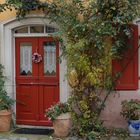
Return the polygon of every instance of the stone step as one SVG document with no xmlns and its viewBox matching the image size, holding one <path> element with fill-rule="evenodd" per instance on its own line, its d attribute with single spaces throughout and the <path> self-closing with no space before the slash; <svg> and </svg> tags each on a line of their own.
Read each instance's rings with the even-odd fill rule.
<svg viewBox="0 0 140 140">
<path fill-rule="evenodd" d="M 0 138 L 0 140 L 29 140 L 29 138 L 23 137 L 11 137 L 7 138 Z"/>
</svg>

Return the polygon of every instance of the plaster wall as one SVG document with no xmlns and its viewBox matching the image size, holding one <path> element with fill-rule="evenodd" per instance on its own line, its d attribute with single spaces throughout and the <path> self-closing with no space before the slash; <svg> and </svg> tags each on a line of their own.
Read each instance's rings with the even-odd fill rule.
<svg viewBox="0 0 140 140">
<path fill-rule="evenodd" d="M 7 21 L 5 20 L 10 20 L 10 19 L 15 17 L 16 15 L 16 11 L 13 9 L 11 12 L 8 8 L 7 10 L 1 13 L 0 14 L 0 22 Z M 38 10 L 39 11 L 33 11 L 29 13 L 34 14 L 38 15 L 42 13 L 42 12 Z M 0 0 L 0 4 L 4 3 L 6 1 L 4 0 Z M 47 0 L 41 0 L 40 1 L 44 2 Z M 50 2 L 53 0 L 48 0 L 46 1 Z"/>
<path fill-rule="evenodd" d="M 121 102 L 124 100 L 129 99 L 127 100 L 134 99 L 140 99 L 140 92 L 139 90 L 137 91 L 121 91 L 116 93 L 112 93 L 110 97 L 108 99 L 106 103 L 106 107 L 105 108 L 102 112 L 101 114 L 101 118 L 104 122 L 104 125 L 109 128 L 127 128 L 127 122 L 121 115 L 120 117 L 121 106 Z"/>
<path fill-rule="evenodd" d="M 139 86 L 138 90 L 121 91 L 117 91 L 117 92 L 111 94 L 106 103 L 106 107 L 105 108 L 102 112 L 101 115 L 101 119 L 104 121 L 104 125 L 108 127 L 109 128 L 113 128 L 111 127 L 118 128 L 127 128 L 127 121 L 121 116 L 120 115 L 121 107 L 121 103 L 123 100 L 138 99 L 140 100 L 140 79 L 139 81 Z M 139 47 L 138 54 L 139 54 L 138 57 L 138 68 L 139 78 L 140 76 L 140 49 Z M 140 37 L 140 19 L 137 19 L 133 22 L 138 25 L 139 35 Z"/>
</svg>

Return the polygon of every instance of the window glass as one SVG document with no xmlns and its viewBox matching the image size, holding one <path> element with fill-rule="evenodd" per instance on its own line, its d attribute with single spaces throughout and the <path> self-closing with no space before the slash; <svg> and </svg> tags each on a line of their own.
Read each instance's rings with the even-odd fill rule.
<svg viewBox="0 0 140 140">
<path fill-rule="evenodd" d="M 21 43 L 20 46 L 20 75 L 22 75 L 27 76 L 32 75 L 32 44 L 30 43 Z"/>
<path fill-rule="evenodd" d="M 30 29 L 30 33 L 44 33 L 44 26 L 31 26 Z"/>
<path fill-rule="evenodd" d="M 44 42 L 44 47 L 43 45 L 44 49 L 44 75 L 49 76 L 55 76 L 56 74 L 56 46 L 54 42 Z"/>
<path fill-rule="evenodd" d="M 33 25 L 35 26 L 31 26 L 27 27 L 28 26 L 24 27 L 21 27 L 14 30 L 15 33 L 49 33 L 53 33 L 58 31 L 59 30 L 50 26 L 47 26 L 43 27 L 45 26 Z M 29 31 L 30 29 L 30 32 Z"/>
<path fill-rule="evenodd" d="M 28 27 L 23 27 L 21 28 L 17 29 L 16 28 L 15 33 L 28 33 Z"/>
<path fill-rule="evenodd" d="M 46 26 L 46 33 L 52 33 L 56 32 L 56 29 L 52 27 Z"/>
</svg>

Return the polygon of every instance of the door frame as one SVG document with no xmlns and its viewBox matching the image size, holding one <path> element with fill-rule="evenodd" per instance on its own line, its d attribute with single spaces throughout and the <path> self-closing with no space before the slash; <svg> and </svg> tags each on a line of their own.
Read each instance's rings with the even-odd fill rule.
<svg viewBox="0 0 140 140">
<path fill-rule="evenodd" d="M 8 95 L 16 99 L 16 88 L 15 83 L 16 85 L 15 77 L 16 73 L 15 72 L 15 37 L 18 37 L 17 35 L 15 36 L 13 32 L 13 28 L 14 30 L 15 28 L 29 25 L 49 25 L 53 26 L 54 27 L 58 27 L 55 23 L 51 23 L 51 25 L 49 19 L 45 19 L 44 20 L 43 15 L 38 16 L 34 15 L 31 15 L 26 18 L 26 19 L 19 21 L 15 18 L 5 21 L 4 22 L 0 24 L 0 34 L 1 38 L 0 55 L 0 63 L 4 65 L 5 69 L 5 74 L 8 80 L 6 82 L 6 89 L 8 93 Z M 60 78 L 59 80 L 60 84 L 60 102 L 64 102 L 67 101 L 68 97 L 69 97 L 70 89 L 68 85 L 68 82 L 65 75 L 66 75 L 67 68 L 66 64 L 66 60 L 62 59 L 62 61 L 60 64 L 60 74 L 59 72 Z M 48 35 L 42 34 L 34 34 L 27 36 L 27 34 L 21 34 L 23 35 L 19 35 L 19 37 L 31 37 L 45 37 Z M 14 107 L 13 109 L 15 113 L 16 111 L 16 107 Z M 60 56 L 61 54 L 61 49 L 60 51 Z"/>
</svg>

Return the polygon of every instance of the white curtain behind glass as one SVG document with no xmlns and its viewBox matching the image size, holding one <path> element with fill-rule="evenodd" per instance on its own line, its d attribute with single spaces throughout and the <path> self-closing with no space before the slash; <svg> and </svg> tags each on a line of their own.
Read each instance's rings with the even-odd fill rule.
<svg viewBox="0 0 140 140">
<path fill-rule="evenodd" d="M 47 75 L 55 75 L 56 73 L 56 46 L 52 44 L 51 46 L 51 44 L 49 45 L 46 44 L 44 47 L 44 74 Z"/>
<path fill-rule="evenodd" d="M 31 75 L 32 73 L 32 48 L 31 43 L 21 43 L 20 48 L 20 71 L 21 75 Z"/>
</svg>

